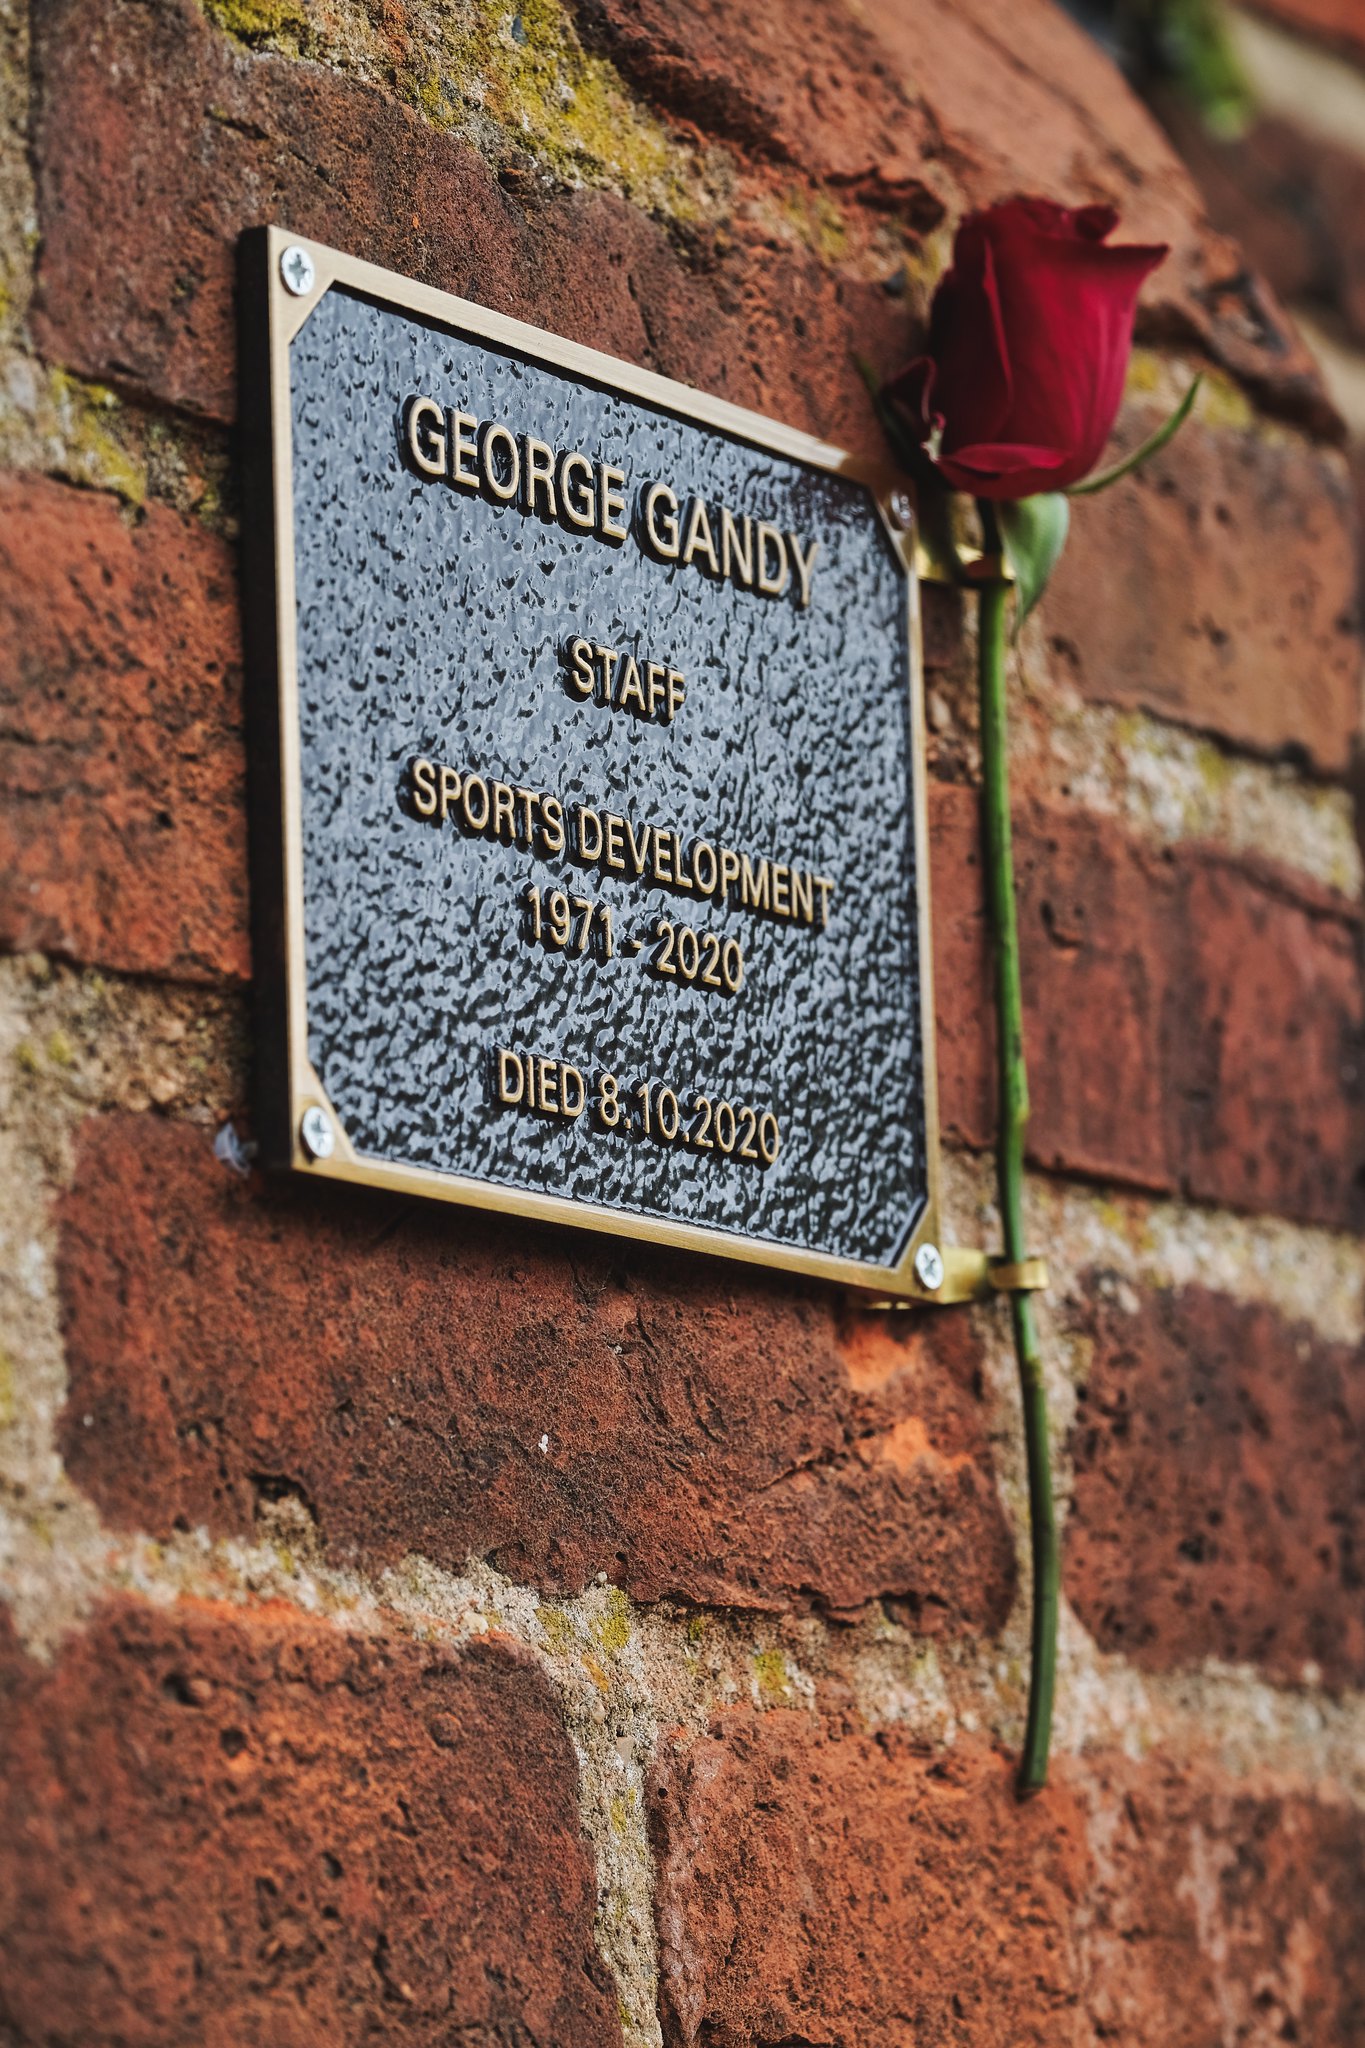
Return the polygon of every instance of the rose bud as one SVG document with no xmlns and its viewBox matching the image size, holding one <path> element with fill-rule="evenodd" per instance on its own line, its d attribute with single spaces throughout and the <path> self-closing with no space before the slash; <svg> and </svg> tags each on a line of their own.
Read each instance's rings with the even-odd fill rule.
<svg viewBox="0 0 1365 2048">
<path fill-rule="evenodd" d="M 1141 284 L 1167 253 L 1165 245 L 1106 246 L 1119 216 L 1100 204 L 1072 210 L 1037 198 L 1016 198 L 968 216 L 957 229 L 952 264 L 932 299 L 928 350 L 886 385 L 884 394 L 950 486 L 984 499 L 1011 500 L 1061 490 L 1085 477 L 1098 461 L 1118 412 L 1131 346 L 1136 301 Z"/>
</svg>

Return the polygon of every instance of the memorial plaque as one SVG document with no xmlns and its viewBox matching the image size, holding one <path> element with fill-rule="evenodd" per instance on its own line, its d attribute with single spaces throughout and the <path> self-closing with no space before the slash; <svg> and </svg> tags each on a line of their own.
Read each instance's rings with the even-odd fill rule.
<svg viewBox="0 0 1365 2048">
<path fill-rule="evenodd" d="M 248 654 L 252 673 L 253 866 L 264 1155 L 294 1169 L 735 1256 L 899 1295 L 916 1293 L 915 1250 L 936 1236 L 937 1162 L 916 586 L 908 516 L 893 481 L 804 434 L 273 228 L 246 238 L 241 262 Z"/>
</svg>

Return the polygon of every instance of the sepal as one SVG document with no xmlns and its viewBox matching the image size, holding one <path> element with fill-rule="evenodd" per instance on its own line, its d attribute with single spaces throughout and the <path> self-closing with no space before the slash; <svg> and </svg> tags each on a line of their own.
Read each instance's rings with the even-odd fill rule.
<svg viewBox="0 0 1365 2048">
<path fill-rule="evenodd" d="M 1201 372 L 1195 378 L 1179 404 L 1165 422 L 1137 448 L 1115 465 L 1069 487 L 1067 495 L 1075 497 L 1095 494 L 1137 469 L 1170 441 L 1190 414 L 1203 381 Z"/>
<path fill-rule="evenodd" d="M 993 507 L 1005 557 L 1016 584 L 1015 637 L 1041 597 L 1065 543 L 1069 529 L 1070 509 L 1066 494 L 1052 491 L 1017 500 L 997 501 Z"/>
</svg>

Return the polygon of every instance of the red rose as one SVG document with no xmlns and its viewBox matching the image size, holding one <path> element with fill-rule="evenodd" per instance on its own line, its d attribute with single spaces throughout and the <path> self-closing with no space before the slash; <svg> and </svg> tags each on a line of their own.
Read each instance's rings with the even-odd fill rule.
<svg viewBox="0 0 1365 2048">
<path fill-rule="evenodd" d="M 1040 199 L 1016 198 L 965 218 L 955 238 L 952 266 L 939 285 L 932 303 L 928 349 L 886 388 L 919 441 L 941 434 L 933 459 L 948 484 L 981 498 L 1013 500 L 1065 487 L 1085 477 L 1096 465 L 1118 412 L 1131 345 L 1135 305 L 1142 282 L 1167 254 L 1166 246 L 1105 246 L 1119 218 L 1113 209 L 1097 205 L 1072 210 Z"/>
</svg>

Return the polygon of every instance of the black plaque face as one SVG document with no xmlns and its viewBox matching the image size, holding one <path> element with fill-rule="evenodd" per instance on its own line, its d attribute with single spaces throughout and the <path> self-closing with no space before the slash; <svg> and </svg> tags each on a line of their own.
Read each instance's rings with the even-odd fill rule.
<svg viewBox="0 0 1365 2048">
<path fill-rule="evenodd" d="M 244 379 L 268 383 L 270 411 L 252 445 L 272 466 L 255 478 L 255 655 L 268 713 L 254 728 L 259 949 L 273 1027 L 263 1050 L 268 1151 L 298 1168 L 701 1247 L 908 1293 L 914 1249 L 932 1230 L 936 1179 L 913 577 L 907 541 L 878 503 L 878 484 L 833 449 L 617 362 L 272 231 L 244 253 Z"/>
</svg>

